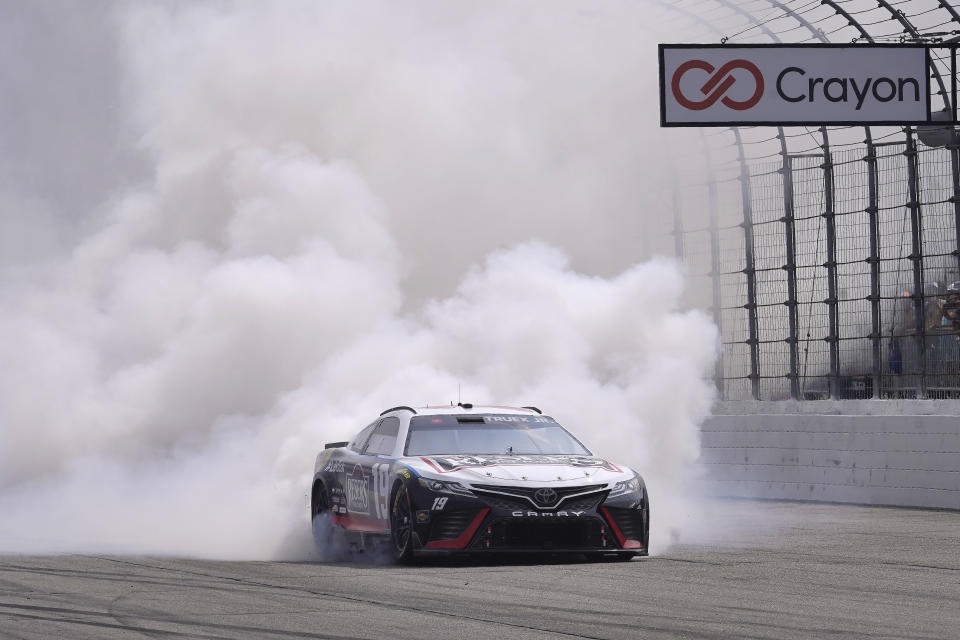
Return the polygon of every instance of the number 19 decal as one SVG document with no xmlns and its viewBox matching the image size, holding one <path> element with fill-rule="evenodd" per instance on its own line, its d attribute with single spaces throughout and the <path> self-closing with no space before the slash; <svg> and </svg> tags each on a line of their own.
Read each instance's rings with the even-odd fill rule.
<svg viewBox="0 0 960 640">
<path fill-rule="evenodd" d="M 448 497 L 439 497 L 434 499 L 432 506 L 432 510 L 439 511 L 443 510 L 448 500 Z"/>
<path fill-rule="evenodd" d="M 378 519 L 387 519 L 389 516 L 388 504 L 390 487 L 389 463 L 375 463 L 373 468 L 374 502 Z"/>
</svg>

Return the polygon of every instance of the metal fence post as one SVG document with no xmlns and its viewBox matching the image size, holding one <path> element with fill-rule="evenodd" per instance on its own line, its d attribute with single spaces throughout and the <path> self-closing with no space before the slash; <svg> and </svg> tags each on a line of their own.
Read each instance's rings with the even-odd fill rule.
<svg viewBox="0 0 960 640">
<path fill-rule="evenodd" d="M 752 205 L 752 198 L 749 171 L 746 162 L 740 131 L 734 127 L 733 131 L 738 149 L 743 217 L 745 264 L 743 271 L 746 277 L 747 285 L 747 302 L 744 306 L 748 313 L 748 325 L 749 337 L 747 341 L 750 351 L 750 376 L 752 397 L 756 400 L 760 400 L 759 379 L 759 353 L 757 311 L 756 280 L 754 261 Z"/>
<path fill-rule="evenodd" d="M 954 252 L 958 261 L 958 269 L 960 269 L 960 138 L 956 131 L 951 131 L 951 141 L 949 146 L 951 159 L 951 164 L 953 183 L 953 194 L 952 198 L 954 213 L 955 235 L 955 240 L 956 246 Z"/>
<path fill-rule="evenodd" d="M 906 147 L 904 152 L 907 162 L 909 198 L 907 205 L 910 212 L 911 228 L 912 252 L 909 257 L 912 263 L 913 279 L 913 295 L 918 356 L 920 368 L 917 389 L 917 398 L 926 398 L 926 336 L 924 306 L 923 269 L 922 224 L 918 178 L 917 149 L 912 128 L 906 127 Z"/>
<path fill-rule="evenodd" d="M 790 391 L 792 399 L 798 399 L 800 395 L 799 388 L 797 294 L 795 249 L 795 230 L 792 158 L 787 154 L 785 139 L 781 134 L 782 172 L 782 182 L 784 206 L 784 217 L 780 220 L 784 223 L 786 262 L 784 266 L 787 277 L 787 299 L 785 303 L 788 309 L 788 315 L 789 335 L 787 341 L 789 350 L 790 368 L 788 376 L 790 381 Z"/>
<path fill-rule="evenodd" d="M 828 298 L 824 301 L 828 308 L 829 333 L 826 339 L 829 344 L 829 391 L 831 399 L 837 399 L 839 383 L 839 345 L 836 247 L 836 230 L 834 204 L 834 172 L 827 134 L 825 129 L 821 129 L 823 140 L 824 158 L 823 162 L 825 210 L 822 215 L 825 219 L 826 229 L 827 259 L 823 266 L 827 269 Z"/>
<path fill-rule="evenodd" d="M 880 273 L 879 246 L 879 216 L 878 193 L 878 166 L 876 150 L 868 128 L 866 141 L 867 149 L 867 154 L 864 159 L 868 168 L 868 206 L 865 210 L 869 217 L 869 231 L 870 255 L 867 261 L 870 266 L 870 291 L 869 300 L 871 304 L 871 328 L 872 362 L 872 398 L 879 398 L 882 377 L 881 322 Z"/>
<path fill-rule="evenodd" d="M 957 76 L 957 44 L 952 42 L 950 46 L 951 64 L 951 97 L 950 101 L 951 125 L 951 130 L 953 130 L 957 122 L 958 114 L 958 110 L 957 101 L 958 97 Z M 956 17 L 956 11 L 951 9 Z"/>
<path fill-rule="evenodd" d="M 950 48 L 951 54 L 951 74 L 952 78 L 951 89 L 952 94 L 951 111 L 953 123 L 950 127 L 950 141 L 949 145 L 953 184 L 953 194 L 951 199 L 953 204 L 956 246 L 954 252 L 958 261 L 958 267 L 960 267 L 960 148 L 960 137 L 957 133 L 956 124 L 958 116 L 957 93 L 957 44 L 953 43 Z"/>
</svg>

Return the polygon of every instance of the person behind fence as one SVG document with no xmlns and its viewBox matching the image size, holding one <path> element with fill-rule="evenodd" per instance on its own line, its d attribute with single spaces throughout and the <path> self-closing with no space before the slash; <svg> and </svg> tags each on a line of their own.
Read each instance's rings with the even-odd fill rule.
<svg viewBox="0 0 960 640">
<path fill-rule="evenodd" d="M 889 354 L 888 363 L 891 372 L 899 375 L 903 373 L 904 350 L 901 339 L 916 333 L 916 319 L 911 291 L 903 291 L 900 297 L 894 300 L 890 328 Z"/>
<path fill-rule="evenodd" d="M 919 370 L 921 346 L 918 341 L 922 329 L 927 335 L 954 331 L 954 326 L 960 329 L 960 281 L 948 286 L 946 295 L 941 293 L 942 285 L 936 281 L 925 284 L 922 299 L 922 326 L 917 320 L 916 300 L 912 290 L 904 290 L 898 298 L 894 300 L 891 320 L 888 364 L 891 372 L 895 374 L 915 373 Z M 926 343 L 926 358 L 929 363 L 936 362 L 939 357 L 937 341 L 928 336 Z M 954 314 L 959 320 L 955 326 L 947 319 L 947 312 Z M 955 295 L 951 304 L 947 302 L 952 286 Z"/>
<path fill-rule="evenodd" d="M 927 382 L 936 385 L 957 388 L 959 383 L 954 381 L 960 359 L 960 280 L 953 282 L 945 288 L 938 282 L 926 283 L 922 300 L 922 324 L 917 322 L 917 300 L 911 290 L 905 290 L 892 301 L 888 361 L 889 372 L 897 377 L 898 382 L 891 382 L 892 388 L 902 384 L 904 389 L 909 389 L 913 383 L 911 375 L 920 374 L 927 376 Z M 921 328 L 926 335 L 921 340 Z"/>
<path fill-rule="evenodd" d="M 923 306 L 923 327 L 926 333 L 954 333 L 960 335 L 960 281 L 955 281 L 943 289 L 939 282 L 929 282 L 924 286 Z M 906 289 L 894 303 L 890 330 L 892 339 L 918 335 L 920 327 L 916 321 L 916 311 L 913 292 Z"/>
<path fill-rule="evenodd" d="M 925 289 L 924 306 L 924 327 L 927 334 L 955 334 L 960 335 L 960 281 L 955 281 L 942 290 L 939 283 L 929 283 Z M 899 323 L 895 323 L 897 329 L 910 331 L 906 326 L 910 323 L 902 319 Z M 904 292 L 903 296 L 908 296 L 909 292 Z"/>
<path fill-rule="evenodd" d="M 942 309 L 943 287 L 940 282 L 935 281 L 926 283 L 924 287 L 923 307 L 924 317 L 924 325 L 927 332 L 935 332 L 941 329 L 942 321 Z"/>
<path fill-rule="evenodd" d="M 938 306 L 940 313 L 940 319 L 939 324 L 941 328 L 946 328 L 953 333 L 960 335 L 960 281 L 955 281 L 947 287 L 944 295 L 937 299 Z"/>
</svg>

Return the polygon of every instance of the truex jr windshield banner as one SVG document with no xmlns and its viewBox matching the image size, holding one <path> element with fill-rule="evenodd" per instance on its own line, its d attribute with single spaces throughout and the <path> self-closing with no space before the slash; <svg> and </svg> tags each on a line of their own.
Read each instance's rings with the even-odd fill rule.
<svg viewBox="0 0 960 640">
<path fill-rule="evenodd" d="M 794 125 L 846 124 L 922 124 L 930 121 L 930 93 L 928 67 L 928 50 L 922 46 L 900 45 L 675 45 L 661 44 L 659 48 L 661 126 Z"/>
</svg>

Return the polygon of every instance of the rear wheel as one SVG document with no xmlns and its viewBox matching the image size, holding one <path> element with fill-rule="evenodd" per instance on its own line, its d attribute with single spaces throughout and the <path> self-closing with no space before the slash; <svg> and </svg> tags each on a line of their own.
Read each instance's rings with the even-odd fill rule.
<svg viewBox="0 0 960 640">
<path fill-rule="evenodd" d="M 319 515 L 329 511 L 329 503 L 324 486 L 320 481 L 317 481 L 313 487 L 311 499 L 311 521 Z"/>
<path fill-rule="evenodd" d="M 327 560 L 338 560 L 345 552 L 345 543 L 342 534 L 333 523 L 329 499 L 325 488 L 319 480 L 313 487 L 311 499 L 311 525 L 314 544 L 322 559 Z"/>
<path fill-rule="evenodd" d="M 406 486 L 402 484 L 397 484 L 391 502 L 390 520 L 393 557 L 398 562 L 406 564 L 411 562 L 413 558 L 413 542 L 412 538 L 413 528 L 412 510 L 409 492 Z"/>
</svg>

